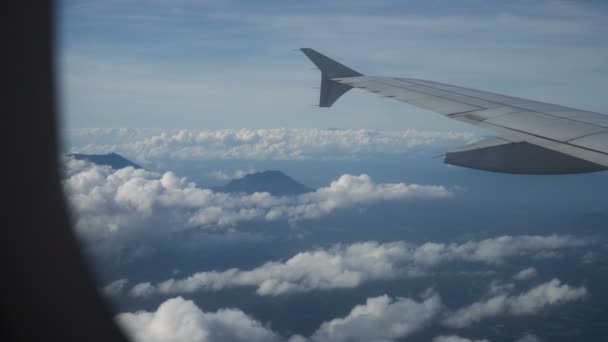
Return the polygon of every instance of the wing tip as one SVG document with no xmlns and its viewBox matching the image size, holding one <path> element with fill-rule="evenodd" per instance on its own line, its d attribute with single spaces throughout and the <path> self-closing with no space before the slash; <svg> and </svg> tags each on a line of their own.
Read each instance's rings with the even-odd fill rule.
<svg viewBox="0 0 608 342">
<path fill-rule="evenodd" d="M 322 75 L 319 107 L 331 107 L 335 101 L 353 87 L 331 80 L 334 78 L 363 76 L 361 74 L 322 54 L 311 48 L 299 48 L 321 71 Z"/>
</svg>

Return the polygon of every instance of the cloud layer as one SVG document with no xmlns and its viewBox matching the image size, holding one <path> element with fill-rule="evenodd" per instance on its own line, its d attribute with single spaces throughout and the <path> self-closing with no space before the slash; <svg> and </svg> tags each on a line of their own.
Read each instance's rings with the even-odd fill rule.
<svg viewBox="0 0 608 342">
<path fill-rule="evenodd" d="M 355 306 L 347 316 L 334 319 L 328 322 L 324 322 L 311 338 L 312 341 L 388 341 L 407 336 L 429 324 L 442 309 L 440 297 L 432 292 L 429 297 L 419 302 L 409 298 L 399 298 L 393 299 L 386 295 L 367 299 L 366 304 Z"/>
<path fill-rule="evenodd" d="M 367 155 L 403 153 L 415 147 L 436 144 L 463 144 L 475 139 L 475 134 L 468 132 L 450 132 L 422 131 L 410 129 L 401 131 L 379 131 L 363 129 L 351 129 L 339 130 L 291 128 L 202 130 L 198 129 L 181 130 L 139 129 L 105 129 L 101 128 L 89 129 L 82 128 L 67 130 L 67 138 L 71 143 L 71 149 L 75 152 L 93 154 L 101 154 L 113 152 L 134 158 L 138 162 L 144 164 L 170 160 L 290 160 L 313 159 L 349 159 Z"/>
<path fill-rule="evenodd" d="M 278 335 L 238 309 L 222 309 L 215 312 L 203 312 L 194 302 L 177 297 L 163 302 L 155 312 L 140 311 L 133 313 L 124 313 L 117 315 L 116 320 L 135 341 L 158 342 L 183 342 L 224 341 L 229 342 L 235 341 L 270 342 L 279 340 Z"/>
<path fill-rule="evenodd" d="M 454 312 L 445 319 L 443 324 L 450 327 L 461 328 L 469 326 L 480 321 L 485 318 L 494 317 L 500 315 L 520 315 L 533 314 L 547 307 L 565 302 L 577 300 L 586 296 L 588 292 L 585 287 L 572 287 L 566 284 L 562 284 L 557 278 L 537 286 L 524 293 L 515 296 L 504 294 L 500 294 L 483 301 L 477 302 Z"/>
<path fill-rule="evenodd" d="M 526 280 L 532 278 L 536 276 L 538 272 L 537 271 L 534 267 L 530 267 L 522 270 L 513 276 L 513 279 L 518 280 Z"/>
<path fill-rule="evenodd" d="M 216 171 L 210 174 L 211 177 L 221 181 L 226 181 L 230 180 L 243 178 L 245 176 L 257 172 L 255 168 L 251 167 L 245 170 L 239 169 L 238 169 L 231 172 L 227 173 L 222 170 Z"/>
<path fill-rule="evenodd" d="M 525 335 L 515 341 L 516 342 L 540 342 L 541 340 L 535 335 L 526 333 Z"/>
<path fill-rule="evenodd" d="M 514 256 L 533 256 L 540 253 L 585 245 L 586 241 L 575 237 L 555 235 L 547 236 L 527 236 L 502 236 L 498 238 L 447 244 L 430 242 L 420 245 L 415 245 L 402 241 L 386 243 L 370 242 L 355 243 L 349 245 L 339 244 L 327 249 L 321 249 L 299 253 L 284 262 L 272 261 L 250 270 L 243 270 L 235 268 L 222 271 L 199 272 L 181 279 L 170 279 L 154 284 L 146 282 L 135 285 L 130 292 L 133 296 L 144 296 L 156 293 L 165 294 L 189 293 L 201 290 L 219 290 L 230 287 L 247 286 L 255 287 L 257 295 L 274 296 L 320 289 L 343 288 L 354 288 L 366 281 L 418 275 L 431 267 L 448 262 L 473 262 L 494 265 Z"/>
<path fill-rule="evenodd" d="M 116 296 L 121 294 L 125 288 L 128 283 L 128 279 L 124 278 L 120 279 L 112 282 L 101 289 L 101 290 L 104 295 L 111 296 Z"/>
<path fill-rule="evenodd" d="M 313 192 L 291 197 L 278 197 L 265 193 L 256 193 L 248 195 L 221 193 L 198 187 L 193 183 L 170 172 L 161 175 L 141 169 L 125 168 L 118 170 L 81 161 L 67 158 L 64 185 L 67 195 L 76 214 L 78 231 L 102 236 L 125 230 L 134 230 L 164 223 L 164 229 L 175 230 L 198 227 L 209 228 L 233 226 L 245 221 L 286 219 L 292 222 L 305 219 L 315 219 L 329 214 L 336 210 L 388 200 L 425 199 L 450 198 L 454 194 L 445 187 L 398 183 L 376 183 L 367 175 L 343 175 L 326 187 L 320 188 Z"/>
<path fill-rule="evenodd" d="M 166 300 L 154 312 L 140 311 L 133 313 L 120 313 L 115 319 L 135 341 L 170 342 L 190 341 L 194 342 L 213 341 L 274 341 L 287 340 L 291 342 L 378 341 L 389 341 L 407 336 L 432 322 L 442 309 L 440 296 L 428 290 L 427 297 L 419 301 L 408 298 L 392 298 L 386 295 L 368 298 L 365 304 L 355 306 L 348 315 L 325 322 L 308 338 L 298 335 L 291 336 L 289 339 L 281 336 L 250 316 L 238 309 L 221 309 L 215 312 L 205 312 L 192 301 L 177 297 Z"/>
<path fill-rule="evenodd" d="M 486 339 L 480 340 L 474 340 L 467 338 L 462 337 L 455 335 L 444 335 L 436 337 L 432 341 L 434 342 L 490 342 Z"/>
<path fill-rule="evenodd" d="M 268 341 L 313 342 L 362 341 L 392 341 L 403 338 L 426 327 L 439 323 L 455 328 L 463 328 L 484 318 L 500 315 L 516 315 L 533 314 L 546 307 L 580 299 L 587 295 L 585 287 L 572 287 L 554 279 L 518 295 L 502 296 L 500 300 L 493 298 L 484 302 L 479 302 L 455 311 L 449 311 L 442 303 L 440 296 L 431 289 L 427 289 L 418 300 L 411 298 L 393 298 L 387 295 L 367 298 L 364 304 L 354 306 L 347 315 L 324 322 L 308 338 L 297 334 L 286 338 L 238 309 L 223 309 L 213 312 L 205 312 L 192 301 L 177 297 L 166 300 L 154 312 L 140 311 L 133 313 L 122 313 L 116 316 L 117 322 L 122 325 L 134 340 L 158 342 L 171 341 Z M 455 335 L 441 335 L 434 338 L 432 342 L 489 342 L 485 339 L 475 340 Z M 517 341 L 538 341 L 537 336 L 526 334 Z"/>
</svg>

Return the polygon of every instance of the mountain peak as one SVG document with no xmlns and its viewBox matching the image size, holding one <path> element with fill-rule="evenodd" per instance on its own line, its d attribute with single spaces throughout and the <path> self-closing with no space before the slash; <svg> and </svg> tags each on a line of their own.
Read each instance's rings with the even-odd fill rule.
<svg viewBox="0 0 608 342">
<path fill-rule="evenodd" d="M 241 178 L 232 180 L 226 185 L 217 189 L 218 191 L 235 193 L 238 192 L 244 193 L 267 192 L 275 196 L 297 195 L 313 191 L 314 190 L 296 181 L 281 171 L 275 170 L 268 170 L 266 171 L 250 174 L 249 174 Z"/>
<path fill-rule="evenodd" d="M 85 154 L 71 153 L 66 155 L 78 160 L 84 160 L 92 163 L 98 165 L 107 165 L 117 170 L 123 168 L 130 166 L 137 169 L 144 169 L 141 166 L 131 161 L 116 153 L 112 152 L 110 153 L 101 155 L 91 154 Z"/>
</svg>

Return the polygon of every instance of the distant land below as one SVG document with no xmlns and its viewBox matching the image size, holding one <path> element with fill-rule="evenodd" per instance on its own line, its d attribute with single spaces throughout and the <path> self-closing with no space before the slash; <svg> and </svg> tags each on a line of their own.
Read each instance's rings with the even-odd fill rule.
<svg viewBox="0 0 608 342">
<path fill-rule="evenodd" d="M 111 167 L 116 170 L 131 166 L 132 167 L 138 169 L 144 169 L 143 167 L 129 160 L 118 154 L 114 153 L 104 154 L 100 155 L 92 154 L 85 154 L 71 153 L 66 155 L 75 159 L 87 161 L 97 165 L 106 165 Z"/>
</svg>

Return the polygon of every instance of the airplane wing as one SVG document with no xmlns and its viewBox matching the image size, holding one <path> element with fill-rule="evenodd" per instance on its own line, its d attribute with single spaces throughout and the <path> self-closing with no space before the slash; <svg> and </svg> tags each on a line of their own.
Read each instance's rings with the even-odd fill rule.
<svg viewBox="0 0 608 342">
<path fill-rule="evenodd" d="M 395 77 L 365 76 L 309 48 L 300 49 L 322 72 L 320 107 L 329 107 L 341 96 L 352 88 L 359 88 L 412 105 L 439 113 L 453 119 L 494 131 L 498 137 L 463 146 L 445 154 L 444 163 L 489 171 L 520 174 L 567 174 L 608 170 L 608 115 L 483 91 L 425 80 Z"/>
</svg>

